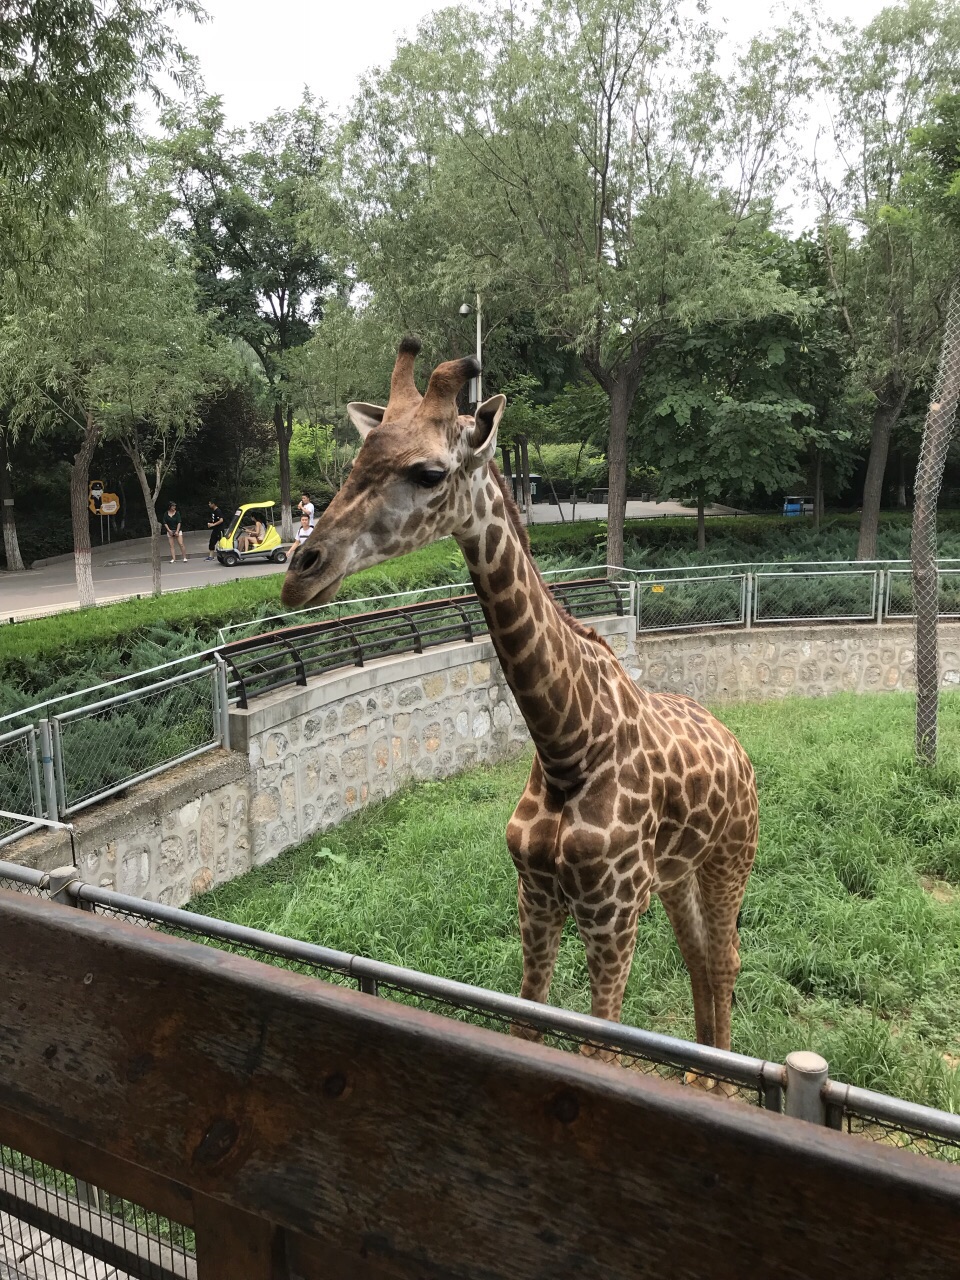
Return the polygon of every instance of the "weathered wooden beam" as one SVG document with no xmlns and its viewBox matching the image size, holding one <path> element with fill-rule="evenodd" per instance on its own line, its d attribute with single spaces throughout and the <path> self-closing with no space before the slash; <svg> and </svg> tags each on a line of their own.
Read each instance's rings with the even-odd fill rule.
<svg viewBox="0 0 960 1280">
<path fill-rule="evenodd" d="M 947 1166 L 608 1066 L 345 990 L 203 946 L 42 902 L 0 893 L 0 1103 L 51 1128 L 316 1242 L 317 1276 L 337 1273 L 396 1278 L 674 1277 L 678 1280 L 722 1276 L 933 1277 L 960 1273 L 960 1172 Z"/>
</svg>

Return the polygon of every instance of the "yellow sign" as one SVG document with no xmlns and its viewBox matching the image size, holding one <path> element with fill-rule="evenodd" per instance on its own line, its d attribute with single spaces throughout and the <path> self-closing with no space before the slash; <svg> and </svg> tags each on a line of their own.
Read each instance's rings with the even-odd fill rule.
<svg viewBox="0 0 960 1280">
<path fill-rule="evenodd" d="M 110 516 L 118 513 L 120 506 L 119 496 L 105 491 L 103 480 L 94 480 L 89 482 L 88 501 L 88 507 L 93 514 Z"/>
<path fill-rule="evenodd" d="M 651 591 L 655 593 L 661 593 L 665 590 L 663 585 L 651 585 Z"/>
</svg>

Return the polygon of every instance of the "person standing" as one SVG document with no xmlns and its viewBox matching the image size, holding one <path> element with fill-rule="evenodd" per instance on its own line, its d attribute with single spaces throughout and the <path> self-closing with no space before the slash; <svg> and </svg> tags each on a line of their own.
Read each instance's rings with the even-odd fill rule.
<svg viewBox="0 0 960 1280">
<path fill-rule="evenodd" d="M 315 507 L 307 493 L 303 492 L 298 506 L 301 516 L 306 515 L 309 519 L 309 523 L 311 528 L 315 525 Z"/>
<path fill-rule="evenodd" d="M 171 551 L 171 563 L 176 562 L 176 545 L 179 543 L 183 561 L 187 561 L 184 547 L 181 518 L 175 502 L 170 502 L 167 511 L 163 517 L 161 522 L 167 534 Z"/>
<path fill-rule="evenodd" d="M 207 526 L 210 531 L 207 560 L 215 559 L 214 553 L 217 543 L 222 535 L 224 520 L 223 514 L 215 500 L 208 500 L 208 505 L 210 509 L 210 517 L 207 522 Z"/>
<path fill-rule="evenodd" d="M 310 522 L 310 518 L 305 511 L 300 520 L 300 526 L 296 532 L 294 544 L 291 545 L 293 549 L 303 544 L 307 539 L 314 529 Z"/>
</svg>

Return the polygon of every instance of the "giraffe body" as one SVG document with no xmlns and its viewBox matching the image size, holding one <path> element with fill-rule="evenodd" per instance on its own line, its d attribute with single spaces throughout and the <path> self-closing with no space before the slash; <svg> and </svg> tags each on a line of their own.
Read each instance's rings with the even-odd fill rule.
<svg viewBox="0 0 960 1280">
<path fill-rule="evenodd" d="M 538 572 L 518 513 L 492 461 L 504 397 L 498 396 L 478 407 L 475 419 L 456 415 L 455 392 L 475 367 L 470 359 L 439 366 L 422 401 L 413 381 L 414 341 L 401 345 L 387 410 L 360 404 L 350 410 L 366 440 L 349 479 L 291 562 L 282 596 L 288 606 L 333 597 L 344 575 L 452 533 L 462 549 L 508 683 L 530 730 L 536 752 L 527 786 L 507 827 L 507 845 L 518 874 L 518 904 L 524 967 L 521 996 L 546 1001 L 565 919 L 572 914 L 585 945 L 594 1015 L 617 1020 L 633 956 L 638 923 L 654 892 L 661 897 L 691 978 L 698 1041 L 729 1048 L 731 995 L 739 968 L 737 917 L 756 848 L 758 812 L 753 769 L 737 739 L 699 704 L 681 695 L 649 693 L 635 685 L 602 639 L 558 607 Z"/>
</svg>

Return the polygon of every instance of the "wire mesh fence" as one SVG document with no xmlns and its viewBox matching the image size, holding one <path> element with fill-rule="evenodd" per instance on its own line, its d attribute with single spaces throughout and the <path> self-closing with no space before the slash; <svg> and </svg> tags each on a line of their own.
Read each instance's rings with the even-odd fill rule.
<svg viewBox="0 0 960 1280">
<path fill-rule="evenodd" d="M 733 573 L 718 575 L 696 575 L 638 579 L 635 586 L 638 629 L 642 631 L 668 630 L 709 626 L 742 626 L 746 619 L 746 575 Z"/>
<path fill-rule="evenodd" d="M 754 575 L 753 602 L 753 622 L 810 622 L 872 620 L 878 615 L 878 570 L 838 570 L 823 572 L 759 572 Z"/>
<path fill-rule="evenodd" d="M 915 616 L 912 571 L 905 569 L 892 569 L 887 572 L 884 605 L 884 617 L 891 619 L 907 619 Z M 960 618 L 960 568 L 942 568 L 938 570 L 937 612 L 940 618 Z"/>
<path fill-rule="evenodd" d="M 200 669 L 51 718 L 60 815 L 66 815 L 221 744 L 221 735 L 216 668 L 211 664 Z"/>
<path fill-rule="evenodd" d="M 6 1145 L 0 1145 L 0 1277 L 16 1280 L 125 1280 L 195 1280 L 194 1239 L 188 1228 L 127 1199 L 106 1192 Z"/>
<path fill-rule="evenodd" d="M 43 801 L 40 788 L 36 730 L 32 725 L 0 736 L 0 810 L 6 811 L 0 817 L 0 846 L 36 827 L 32 820 L 43 816 Z"/>
</svg>

